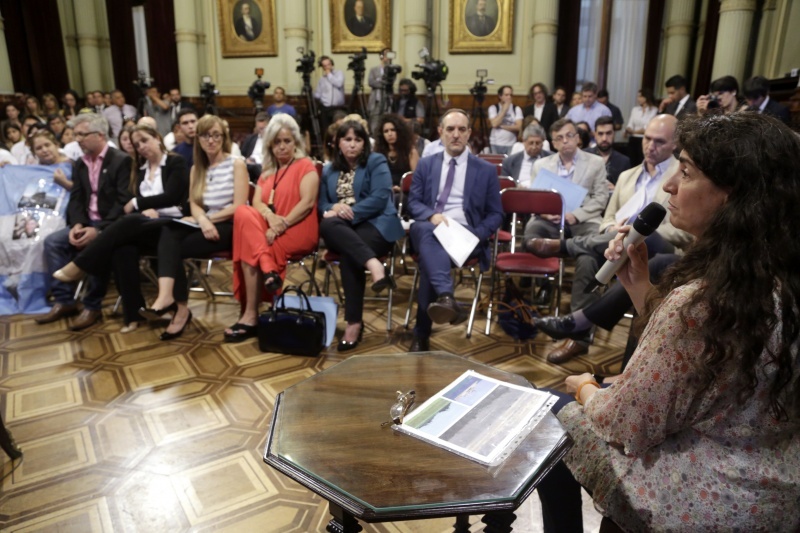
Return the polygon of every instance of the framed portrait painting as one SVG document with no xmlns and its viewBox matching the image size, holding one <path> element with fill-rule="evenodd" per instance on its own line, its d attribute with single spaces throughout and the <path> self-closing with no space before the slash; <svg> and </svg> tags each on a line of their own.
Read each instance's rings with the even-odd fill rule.
<svg viewBox="0 0 800 533">
<path fill-rule="evenodd" d="M 222 57 L 278 56 L 275 17 L 275 0 L 217 0 Z"/>
<path fill-rule="evenodd" d="M 513 44 L 513 18 L 514 0 L 450 0 L 449 41 L 449 53 L 512 53 Z"/>
<path fill-rule="evenodd" d="M 330 0 L 330 8 L 332 39 L 332 51 L 336 53 L 360 52 L 363 46 L 369 52 L 379 52 L 385 48 L 391 47 L 391 0 Z"/>
</svg>

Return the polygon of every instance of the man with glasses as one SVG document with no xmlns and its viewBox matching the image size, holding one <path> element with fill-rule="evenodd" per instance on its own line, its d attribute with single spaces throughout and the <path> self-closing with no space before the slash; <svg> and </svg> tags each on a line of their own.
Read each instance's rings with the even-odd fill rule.
<svg viewBox="0 0 800 533">
<path fill-rule="evenodd" d="M 586 294 L 584 290 L 589 284 L 605 260 L 603 254 L 609 243 L 617 234 L 619 227 L 632 222 L 645 206 L 652 202 L 665 203 L 669 196 L 662 188 L 663 181 L 678 172 L 679 162 L 674 156 L 676 146 L 675 133 L 678 119 L 671 115 L 662 114 L 655 117 L 648 123 L 642 141 L 644 157 L 644 163 L 621 174 L 598 231 L 593 233 L 576 236 L 566 240 L 534 238 L 526 243 L 526 248 L 532 253 L 540 257 L 572 257 L 576 259 L 575 273 L 572 287 L 571 311 L 575 312 L 588 306 L 598 300 L 600 296 L 595 293 Z M 675 253 L 676 248 L 686 248 L 692 240 L 690 234 L 674 228 L 667 217 L 654 233 L 645 240 L 650 255 Z M 591 341 L 591 332 L 587 330 L 585 339 L 567 341 L 548 354 L 548 361 L 559 364 L 588 351 L 588 345 Z"/>
<path fill-rule="evenodd" d="M 127 154 L 108 145 L 107 137 L 108 121 L 100 115 L 92 113 L 75 116 L 71 122 L 74 126 L 74 135 L 85 155 L 77 161 L 73 175 L 73 184 L 67 209 L 67 227 L 48 236 L 45 240 L 45 258 L 50 275 L 67 264 L 98 235 L 100 231 L 124 214 L 124 206 L 132 196 L 129 189 L 132 160 Z M 88 289 L 83 299 L 83 310 L 72 324 L 71 329 L 77 331 L 91 326 L 101 318 L 102 299 L 105 295 L 110 272 L 102 276 L 92 276 L 88 278 Z M 46 324 L 78 313 L 74 284 L 53 280 L 51 287 L 54 303 L 50 311 L 36 320 L 40 324 Z"/>
<path fill-rule="evenodd" d="M 184 141 L 174 147 L 174 151 L 185 158 L 190 169 L 193 164 L 193 152 L 196 135 L 197 115 L 194 109 L 189 108 L 181 110 L 178 119 L 179 127 L 184 137 Z"/>
</svg>

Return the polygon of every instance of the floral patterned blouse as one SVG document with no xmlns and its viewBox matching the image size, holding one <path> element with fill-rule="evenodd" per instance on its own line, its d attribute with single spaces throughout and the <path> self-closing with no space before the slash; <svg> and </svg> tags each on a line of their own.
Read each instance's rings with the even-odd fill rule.
<svg viewBox="0 0 800 533">
<path fill-rule="evenodd" d="M 736 367 L 721 368 L 717 381 L 701 393 L 693 369 L 702 352 L 702 325 L 708 309 L 700 304 L 686 312 L 686 329 L 678 312 L 698 287 L 698 281 L 673 290 L 652 317 L 624 374 L 613 386 L 597 391 L 583 408 L 575 401 L 562 409 L 558 416 L 576 443 L 564 459 L 577 480 L 592 493 L 596 508 L 625 530 L 718 531 L 800 531 L 800 414 L 787 407 L 789 421 L 774 421 L 769 412 L 768 377 L 775 369 L 764 352 L 757 390 L 742 405 L 736 401 L 740 386 Z M 800 393 L 797 372 L 787 389 L 792 396 Z"/>
</svg>

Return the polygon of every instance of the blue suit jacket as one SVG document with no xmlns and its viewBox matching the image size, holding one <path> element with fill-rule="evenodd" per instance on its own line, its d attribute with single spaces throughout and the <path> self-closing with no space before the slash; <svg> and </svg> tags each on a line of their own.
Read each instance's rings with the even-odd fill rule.
<svg viewBox="0 0 800 533">
<path fill-rule="evenodd" d="M 357 167 L 353 185 L 356 202 L 352 207 L 354 216 L 351 224 L 356 225 L 368 221 L 376 227 L 387 242 L 393 242 L 405 236 L 405 232 L 400 222 L 393 200 L 391 175 L 385 157 L 381 154 L 371 153 L 368 158 L 366 166 Z M 318 202 L 318 209 L 321 214 L 328 210 L 339 201 L 336 190 L 340 172 L 328 163 L 323 171 Z"/>
<path fill-rule="evenodd" d="M 490 253 L 489 238 L 502 224 L 504 216 L 501 205 L 496 167 L 469 153 L 466 174 L 463 206 L 469 229 L 480 239 L 479 246 L 481 268 L 487 270 L 490 266 Z M 409 213 L 414 220 L 427 220 L 435 213 L 434 208 L 439 192 L 439 184 L 444 157 L 443 152 L 420 160 L 413 175 L 408 204 Z"/>
</svg>

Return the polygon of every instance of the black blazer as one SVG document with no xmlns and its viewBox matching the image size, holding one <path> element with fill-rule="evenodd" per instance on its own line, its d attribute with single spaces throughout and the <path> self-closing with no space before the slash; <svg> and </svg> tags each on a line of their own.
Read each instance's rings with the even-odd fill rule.
<svg viewBox="0 0 800 533">
<path fill-rule="evenodd" d="M 676 118 L 680 119 L 689 114 L 695 114 L 697 110 L 696 102 L 690 97 L 684 106 L 678 114 Z M 675 111 L 676 111 L 680 101 L 676 101 L 669 104 L 665 107 L 664 112 L 666 114 L 675 115 Z"/>
<path fill-rule="evenodd" d="M 770 97 L 770 99 L 764 109 L 763 114 L 770 115 L 777 118 L 782 121 L 786 124 L 789 124 L 790 120 L 790 113 L 788 108 Z"/>
<path fill-rule="evenodd" d="M 632 167 L 629 157 L 617 151 L 612 149 L 611 154 L 606 162 L 607 179 L 613 184 L 617 184 L 616 183 L 620 174 Z M 588 152 L 600 156 L 596 146 L 585 150 Z"/>
<path fill-rule="evenodd" d="M 98 210 L 102 220 L 95 226 L 102 229 L 124 214 L 123 207 L 132 197 L 129 186 L 132 161 L 128 154 L 109 146 L 101 167 L 98 185 L 97 198 Z M 91 225 L 88 211 L 92 189 L 89 177 L 89 170 L 81 157 L 76 164 L 73 176 L 73 185 L 67 210 L 67 218 L 69 227 L 79 223 L 85 226 Z"/>
<path fill-rule="evenodd" d="M 557 108 L 554 103 L 546 100 L 542 113 L 540 124 L 544 129 L 548 140 L 550 140 L 550 126 L 560 118 Z M 523 108 L 523 116 L 534 115 L 534 104 L 532 104 Z"/>
<path fill-rule="evenodd" d="M 523 150 L 507 157 L 503 160 L 502 167 L 502 175 L 510 177 L 519 182 L 519 175 L 524 157 L 528 154 Z M 542 149 L 539 155 L 539 159 L 553 154 L 552 152 Z"/>
<path fill-rule="evenodd" d="M 139 212 L 149 209 L 155 209 L 175 206 L 180 207 L 184 214 L 188 214 L 187 205 L 189 186 L 189 168 L 185 159 L 177 154 L 169 153 L 161 175 L 164 193 L 159 195 L 145 197 L 140 194 L 140 187 L 145 177 L 145 170 L 139 169 L 137 184 L 137 202 Z"/>
<path fill-rule="evenodd" d="M 249 158 L 252 154 L 258 139 L 258 133 L 254 133 L 247 136 L 241 145 L 241 153 L 245 158 Z"/>
</svg>

